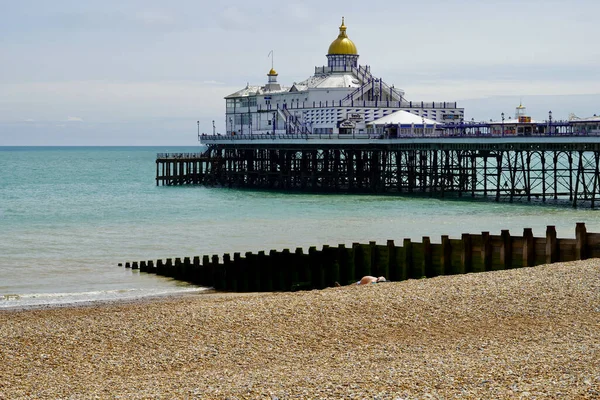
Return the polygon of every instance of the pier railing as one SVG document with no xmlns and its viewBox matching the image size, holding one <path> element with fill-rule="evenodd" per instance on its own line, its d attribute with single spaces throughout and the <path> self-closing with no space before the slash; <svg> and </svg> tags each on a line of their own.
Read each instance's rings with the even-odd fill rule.
<svg viewBox="0 0 600 400">
<path fill-rule="evenodd" d="M 202 286 L 213 287 L 218 290 L 236 292 L 259 291 L 286 291 L 304 289 L 320 289 L 333 286 L 351 284 L 366 275 L 383 276 L 392 281 L 426 278 L 438 276 L 492 271 L 600 257 L 600 233 L 588 233 L 584 223 L 576 223 L 575 238 L 557 238 L 555 226 L 548 226 L 544 237 L 534 237 L 532 228 L 525 228 L 522 235 L 512 236 L 508 230 L 502 230 L 500 235 L 491 235 L 488 231 L 477 234 L 463 234 L 459 240 L 443 235 L 439 243 L 432 243 L 430 237 L 423 237 L 420 242 L 413 242 L 406 237 L 399 246 L 392 239 L 381 245 L 373 241 L 365 244 L 354 243 L 348 249 L 343 243 L 334 248 L 325 244 L 320 251 L 311 246 L 306 254 L 301 247 L 292 252 L 288 249 L 266 251 L 239 253 L 219 255 L 173 258 L 125 263 L 125 267 L 162 275 Z"/>
<path fill-rule="evenodd" d="M 316 101 L 310 102 L 300 102 L 285 104 L 284 108 L 301 110 L 306 109 L 330 107 L 334 108 L 337 107 L 347 108 L 356 107 L 367 107 L 403 109 L 414 108 L 452 109 L 458 109 L 457 102 L 434 102 L 412 101 L 400 100 L 402 101 L 388 100 L 375 100 L 371 101 L 361 100 L 347 100 Z M 270 104 L 266 105 L 260 105 L 256 106 L 255 110 L 260 112 L 269 111 L 275 111 L 279 108 L 283 107 L 278 104 Z M 232 106 L 226 110 L 229 112 L 234 112 L 234 108 Z"/>
<path fill-rule="evenodd" d="M 157 153 L 157 159 L 171 159 L 175 160 L 188 159 L 196 159 L 200 158 L 204 156 L 204 153 L 198 152 L 190 152 L 188 153 Z"/>
<path fill-rule="evenodd" d="M 393 136 L 377 133 L 335 134 L 258 134 L 215 135 L 200 134 L 199 138 L 201 142 L 208 141 L 235 141 L 270 140 L 274 141 L 281 140 L 307 140 L 324 139 L 328 140 L 349 139 L 379 139 L 396 140 L 400 141 L 408 139 L 431 138 L 450 139 L 465 138 L 498 139 L 525 138 L 529 137 L 536 138 L 573 137 L 600 137 L 600 132 L 595 133 L 591 133 L 583 131 L 577 132 L 551 133 L 513 134 L 502 135 L 489 133 L 464 133 L 454 132 L 450 129 L 445 130 L 432 128 L 431 124 L 424 128 L 431 132 L 424 134 L 400 134 Z M 415 129 L 423 129 L 415 126 Z"/>
</svg>

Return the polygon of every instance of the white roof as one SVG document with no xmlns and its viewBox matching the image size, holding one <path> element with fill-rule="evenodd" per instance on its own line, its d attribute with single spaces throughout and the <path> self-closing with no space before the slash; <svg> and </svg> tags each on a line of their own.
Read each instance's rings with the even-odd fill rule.
<svg viewBox="0 0 600 400">
<path fill-rule="evenodd" d="M 371 122 L 371 124 L 378 125 L 408 124 L 422 125 L 424 123 L 427 125 L 440 124 L 440 123 L 430 119 L 419 116 L 403 110 L 400 110 Z"/>
<path fill-rule="evenodd" d="M 305 91 L 314 88 L 326 89 L 335 88 L 356 88 L 361 86 L 361 82 L 355 76 L 350 73 L 334 73 L 330 74 L 320 75 L 313 76 L 304 81 L 294 84 L 295 89 L 299 91 Z M 289 92 L 291 88 L 282 85 L 280 90 L 266 90 L 266 86 L 247 85 L 245 88 L 227 96 L 224 98 L 232 98 L 280 93 Z"/>
<path fill-rule="evenodd" d="M 278 90 L 266 90 L 264 86 L 253 86 L 249 85 L 244 88 L 238 91 L 225 97 L 226 98 L 232 98 L 252 96 L 257 95 L 264 95 L 289 92 L 290 87 L 283 86 Z"/>
<path fill-rule="evenodd" d="M 600 116 L 586 117 L 581 118 L 573 116 L 575 117 L 571 118 L 570 117 L 570 122 L 575 123 L 595 122 L 600 122 Z"/>
<path fill-rule="evenodd" d="M 346 87 L 356 88 L 361 86 L 360 80 L 351 73 L 331 73 L 333 74 L 318 75 L 312 76 L 305 80 L 296 84 L 296 87 L 300 90 L 305 90 L 308 88 L 348 88 Z"/>
</svg>

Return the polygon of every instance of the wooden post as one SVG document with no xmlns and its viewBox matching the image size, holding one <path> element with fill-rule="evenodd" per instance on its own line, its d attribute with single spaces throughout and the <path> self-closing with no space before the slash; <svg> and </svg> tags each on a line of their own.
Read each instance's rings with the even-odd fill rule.
<svg viewBox="0 0 600 400">
<path fill-rule="evenodd" d="M 147 272 L 147 266 L 146 261 L 140 261 L 139 266 L 140 272 Z"/>
<path fill-rule="evenodd" d="M 368 275 L 372 275 L 372 267 L 371 263 L 372 259 L 371 255 L 372 245 L 370 244 L 363 244 L 359 247 L 361 247 L 363 259 L 363 266 L 362 264 L 363 269 L 361 273 L 358 275 L 364 276 Z"/>
<path fill-rule="evenodd" d="M 296 248 L 294 253 L 291 257 L 291 270 L 290 274 L 291 280 L 291 288 L 293 291 L 295 287 L 301 280 L 302 269 L 302 264 L 303 248 Z"/>
<path fill-rule="evenodd" d="M 191 264 L 190 259 L 189 257 L 185 257 L 181 260 L 180 271 L 180 279 L 186 281 L 190 281 L 191 269 Z"/>
<path fill-rule="evenodd" d="M 440 275 L 447 275 L 452 273 L 452 249 L 448 235 L 442 235 L 441 237 L 442 253 L 440 262 L 441 266 Z"/>
<path fill-rule="evenodd" d="M 546 263 L 548 264 L 553 263 L 558 261 L 558 246 L 557 235 L 556 231 L 555 226 L 548 225 L 546 232 Z"/>
<path fill-rule="evenodd" d="M 347 270 L 344 280 L 343 284 L 348 284 L 356 282 L 358 280 L 356 277 L 355 254 L 354 256 L 355 248 L 354 250 L 354 243 L 351 248 L 347 250 L 347 264 L 348 262 Z"/>
<path fill-rule="evenodd" d="M 346 249 L 345 244 L 339 244 L 337 250 L 337 254 L 336 256 L 339 268 L 338 272 L 339 274 L 337 282 L 344 285 L 348 283 L 349 270 L 349 261 L 348 263 L 349 256 L 348 249 Z"/>
<path fill-rule="evenodd" d="M 327 264 L 326 269 L 326 286 L 334 286 L 336 282 L 340 282 L 340 265 L 338 255 L 339 253 L 338 248 L 330 248 L 328 245 L 326 250 L 325 245 L 323 249 L 325 253 L 326 251 L 325 258 Z"/>
<path fill-rule="evenodd" d="M 194 256 L 193 260 L 193 264 L 192 271 L 193 271 L 192 276 L 193 274 L 192 283 L 200 285 L 201 277 L 201 272 L 200 257 L 198 256 Z"/>
<path fill-rule="evenodd" d="M 228 288 L 233 291 L 236 292 L 242 291 L 240 283 L 240 278 L 242 271 L 242 267 L 241 254 L 238 252 L 234 252 L 233 257 L 233 263 L 230 274 L 228 274 Z"/>
<path fill-rule="evenodd" d="M 223 263 L 221 277 L 222 282 L 221 283 L 221 290 L 231 290 L 231 281 L 232 267 L 231 256 L 228 252 L 223 255 Z"/>
<path fill-rule="evenodd" d="M 432 268 L 432 252 L 430 238 L 426 236 L 422 237 L 423 249 L 423 275 L 427 277 L 431 277 L 435 275 L 434 274 Z"/>
<path fill-rule="evenodd" d="M 310 246 L 309 249 L 309 264 L 311 272 L 311 287 L 319 289 L 323 288 L 322 280 L 323 276 L 322 273 L 321 256 L 321 252 L 317 251 L 316 246 Z"/>
<path fill-rule="evenodd" d="M 138 262 L 136 261 L 134 262 L 132 262 L 132 267 L 131 265 L 132 270 L 134 270 L 139 269 Z"/>
<path fill-rule="evenodd" d="M 217 255 L 216 264 L 215 266 L 215 256 L 213 256 L 213 264 L 217 270 L 216 273 L 215 285 L 215 289 L 220 290 L 227 290 L 227 269 L 229 268 L 229 264 L 231 264 L 231 256 L 226 253 L 223 256 L 223 264 L 219 264 L 219 258 Z"/>
<path fill-rule="evenodd" d="M 410 278 L 410 273 L 407 268 L 406 261 L 406 248 L 403 246 L 394 246 L 395 257 L 396 269 L 396 280 L 406 280 Z"/>
<path fill-rule="evenodd" d="M 492 271 L 492 253 L 490 233 L 488 232 L 482 232 L 482 246 L 481 251 L 482 263 L 484 268 L 483 271 Z"/>
<path fill-rule="evenodd" d="M 556 227 L 552 225 L 548 225 L 546 228 L 546 263 L 549 264 L 554 263 L 558 261 L 558 241 L 556 238 Z"/>
<path fill-rule="evenodd" d="M 164 275 L 164 268 L 163 261 L 164 260 L 161 259 L 157 260 L 156 273 L 158 275 Z"/>
<path fill-rule="evenodd" d="M 362 245 L 358 243 L 353 243 L 352 246 L 353 250 L 353 254 L 354 272 L 355 273 L 354 280 L 357 281 L 361 279 L 364 274 L 364 253 Z"/>
<path fill-rule="evenodd" d="M 583 260 L 588 258 L 587 247 L 588 246 L 587 241 L 587 232 L 586 228 L 585 223 L 579 221 L 576 225 L 576 252 L 575 256 L 576 260 Z"/>
<path fill-rule="evenodd" d="M 317 250 L 314 254 L 316 257 L 316 268 L 313 269 L 313 282 L 316 288 L 321 289 L 327 287 L 326 280 L 325 281 L 326 275 L 326 269 L 327 267 L 325 263 L 325 253 L 330 246 L 324 245 L 325 251 L 322 250 L 320 251 Z"/>
<path fill-rule="evenodd" d="M 312 288 L 312 274 L 309 256 L 304 254 L 302 248 L 298 247 L 295 251 L 295 254 L 297 266 L 298 280 L 294 282 L 292 289 L 293 290 L 309 289 Z"/>
<path fill-rule="evenodd" d="M 175 260 L 173 270 L 173 277 L 178 280 L 181 280 L 182 278 L 182 262 L 181 258 L 177 257 Z"/>
<path fill-rule="evenodd" d="M 182 269 L 183 267 L 183 277 L 185 281 L 191 282 L 193 278 L 192 268 L 191 261 L 189 257 L 184 257 L 183 264 Z"/>
<path fill-rule="evenodd" d="M 280 283 L 281 279 L 280 280 L 281 275 L 282 267 L 279 262 L 279 254 L 275 249 L 270 250 L 268 258 L 269 260 L 267 264 L 269 266 L 271 278 L 270 279 L 270 289 L 267 289 L 267 291 L 282 290 Z"/>
<path fill-rule="evenodd" d="M 210 258 L 208 255 L 204 255 L 202 259 L 202 281 L 201 285 L 211 287 L 213 287 L 214 283 L 212 277 L 213 279 L 213 269 L 210 262 Z"/>
<path fill-rule="evenodd" d="M 280 284 L 281 286 L 279 290 L 288 291 L 291 289 L 292 281 L 292 272 L 294 268 L 294 264 L 292 260 L 292 257 L 290 249 L 283 249 L 280 254 L 279 259 L 279 263 L 277 266 L 280 272 Z"/>
<path fill-rule="evenodd" d="M 212 255 L 211 258 L 211 264 L 210 262 L 211 267 L 213 280 L 213 284 L 212 286 L 217 290 L 222 290 L 221 282 L 222 276 L 221 278 L 222 269 L 220 264 L 219 263 L 219 256 L 217 255 Z"/>
<path fill-rule="evenodd" d="M 403 247 L 405 252 L 404 257 L 404 262 L 407 273 L 408 278 L 412 278 L 417 279 L 421 278 L 421 276 L 414 276 L 414 266 L 412 250 L 412 244 L 410 238 L 405 238 L 403 241 Z"/>
<path fill-rule="evenodd" d="M 251 252 L 246 252 L 244 259 L 244 266 L 241 278 L 244 291 L 256 291 L 254 280 L 259 273 L 256 267 L 256 256 Z"/>
<path fill-rule="evenodd" d="M 524 228 L 523 237 L 523 264 L 522 262 L 523 267 L 530 267 L 534 265 L 535 261 L 535 255 L 534 240 L 533 233 L 531 228 Z"/>
<path fill-rule="evenodd" d="M 502 243 L 500 251 L 500 257 L 501 263 L 504 269 L 508 269 L 512 268 L 512 240 L 510 235 L 509 230 L 502 230 L 501 233 Z"/>
<path fill-rule="evenodd" d="M 130 262 L 126 262 L 125 264 L 125 268 L 131 268 L 131 263 Z"/>
<path fill-rule="evenodd" d="M 377 246 L 376 241 L 369 241 L 369 250 L 370 256 L 369 263 L 370 269 L 366 275 L 372 275 L 379 276 L 384 275 L 380 271 L 379 259 Z"/>
<path fill-rule="evenodd" d="M 472 263 L 472 240 L 471 235 L 467 233 L 463 233 L 461 237 L 463 244 L 463 248 L 461 256 L 462 267 L 459 273 L 467 273 L 472 272 L 473 268 Z"/>
<path fill-rule="evenodd" d="M 166 261 L 164 268 L 164 272 L 165 276 L 169 277 L 173 277 L 173 262 L 172 258 L 167 258 Z"/>
<path fill-rule="evenodd" d="M 321 268 L 320 272 L 322 285 L 323 288 L 333 286 L 333 282 L 330 279 L 332 272 L 332 264 L 333 264 L 330 251 L 330 245 L 323 245 L 321 252 Z"/>
<path fill-rule="evenodd" d="M 386 279 L 393 280 L 399 280 L 398 275 L 397 267 L 396 252 L 396 248 L 393 240 L 387 240 L 386 245 L 387 246 L 388 258 L 387 268 L 386 269 L 385 274 Z"/>
<path fill-rule="evenodd" d="M 245 254 L 248 261 L 248 267 L 249 279 L 248 277 L 250 291 L 272 291 L 273 286 L 272 283 L 272 277 L 273 277 L 271 265 L 271 257 L 266 255 L 265 251 L 259 251 L 255 256 L 253 253 Z"/>
<path fill-rule="evenodd" d="M 156 273 L 156 268 L 153 260 L 149 260 L 147 263 L 148 267 L 148 272 L 151 273 Z"/>
</svg>

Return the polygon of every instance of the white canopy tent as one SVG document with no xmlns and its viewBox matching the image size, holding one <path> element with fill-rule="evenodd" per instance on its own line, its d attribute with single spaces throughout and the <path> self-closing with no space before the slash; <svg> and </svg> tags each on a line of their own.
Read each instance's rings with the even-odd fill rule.
<svg viewBox="0 0 600 400">
<path fill-rule="evenodd" d="M 378 133 L 386 137 L 415 136 L 429 136 L 438 135 L 442 130 L 443 124 L 427 118 L 422 117 L 406 111 L 400 110 L 389 115 L 378 119 L 368 124 L 375 128 Z"/>
<path fill-rule="evenodd" d="M 370 124 L 378 126 L 381 125 L 412 125 L 412 124 L 421 126 L 423 124 L 431 126 L 432 125 L 441 125 L 440 123 L 430 119 L 419 116 L 409 112 L 403 110 L 399 110 L 391 114 L 373 121 Z"/>
</svg>

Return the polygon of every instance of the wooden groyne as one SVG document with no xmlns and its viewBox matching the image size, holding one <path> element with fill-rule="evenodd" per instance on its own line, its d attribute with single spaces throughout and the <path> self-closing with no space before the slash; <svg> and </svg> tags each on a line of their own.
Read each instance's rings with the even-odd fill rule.
<svg viewBox="0 0 600 400">
<path fill-rule="evenodd" d="M 242 292 L 255 291 L 281 291 L 317 289 L 334 286 L 336 282 L 343 285 L 352 283 L 366 275 L 384 276 L 392 281 L 515 268 L 600 257 L 600 233 L 588 233 L 584 223 L 577 223 L 575 239 L 557 238 L 555 226 L 547 226 L 546 237 L 534 237 L 531 228 L 525 228 L 522 235 L 514 236 L 507 230 L 502 230 L 500 235 L 491 235 L 488 231 L 477 234 L 462 234 L 461 239 L 452 239 L 445 235 L 441 237 L 441 243 L 432 243 L 429 237 L 423 237 L 421 242 L 413 242 L 409 239 L 404 239 L 401 246 L 389 239 L 385 245 L 370 242 L 366 244 L 354 243 L 349 248 L 342 244 L 335 247 L 324 245 L 320 250 L 311 246 L 306 254 L 301 247 L 292 252 L 288 249 L 266 251 L 239 253 L 219 255 L 173 258 L 125 263 L 125 267 L 169 277 L 222 291 Z"/>
</svg>

